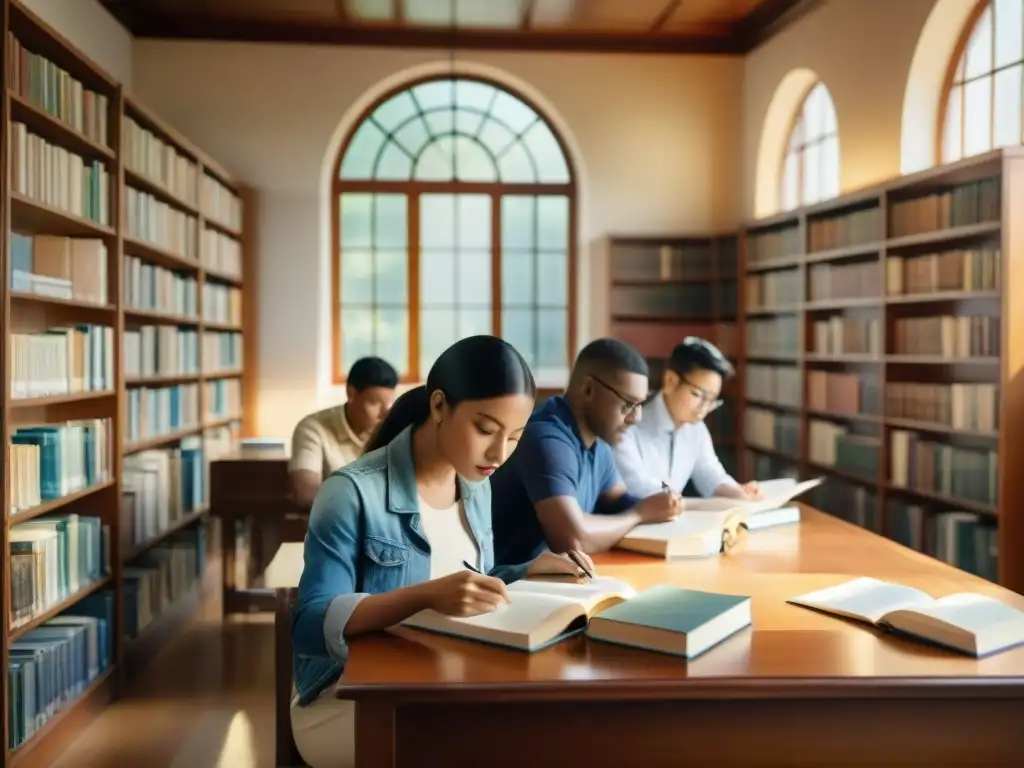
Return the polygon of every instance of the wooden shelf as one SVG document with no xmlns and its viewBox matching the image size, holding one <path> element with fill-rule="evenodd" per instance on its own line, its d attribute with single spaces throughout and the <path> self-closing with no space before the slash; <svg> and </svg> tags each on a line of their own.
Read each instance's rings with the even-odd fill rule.
<svg viewBox="0 0 1024 768">
<path fill-rule="evenodd" d="M 28 189 L 46 188 L 31 175 L 41 172 L 24 149 L 20 167 L 0 176 L 0 221 L 10 222 L 0 241 L 0 325 L 4 350 L 12 349 L 11 332 L 20 336 L 17 353 L 0 355 L 0 429 L 4 443 L 5 480 L 1 497 L 5 523 L 0 529 L 5 564 L 0 571 L 0 611 L 6 618 L 0 638 L 0 659 L 7 668 L 11 641 L 31 642 L 35 630 L 76 606 L 112 603 L 110 667 L 17 749 L 7 748 L 10 720 L 4 715 L 4 748 L 0 749 L 0 767 L 47 765 L 117 693 L 127 674 L 141 672 L 195 614 L 201 595 L 218 591 L 205 583 L 214 575 L 219 579 L 217 526 L 208 513 L 208 501 L 155 536 L 132 544 L 132 515 L 141 514 L 142 493 L 133 483 L 134 452 L 167 449 L 170 458 L 208 482 L 208 456 L 215 450 L 230 449 L 240 436 L 239 422 L 251 426 L 255 397 L 252 365 L 256 359 L 253 302 L 242 294 L 242 323 L 206 322 L 201 316 L 206 278 L 243 291 L 243 276 L 253 275 L 252 227 L 255 197 L 212 159 L 135 100 L 125 97 L 124 88 L 17 0 L 1 0 L 5 99 L 0 100 L 1 123 L 17 122 L 48 143 L 103 166 L 109 183 L 102 199 L 107 226 L 14 192 L 11 181 L 29 175 Z M 29 567 L 9 554 L 17 526 L 61 519 L 67 515 L 92 531 L 102 528 L 103 556 L 110 572 L 18 627 L 10 627 L 11 608 L 27 580 L 12 578 L 12 569 Z M 76 422 L 107 430 L 104 439 L 90 438 L 90 456 L 97 460 L 103 482 L 12 514 L 13 501 L 27 498 L 17 487 L 29 473 L 17 469 L 37 459 L 30 446 L 10 444 L 17 429 Z M 11 379 L 17 354 L 18 370 L 46 370 L 31 337 L 38 335 L 48 360 L 65 340 L 52 331 L 85 326 L 113 329 L 102 378 L 110 389 L 13 400 Z M 150 624 L 136 643 L 124 641 L 132 621 L 125 605 L 133 575 L 127 568 L 158 567 L 148 553 L 171 543 L 194 548 L 205 542 L 206 571 L 196 574 L 196 588 Z M 103 241 L 73 252 L 73 258 L 105 259 L 106 288 L 81 282 L 82 271 L 65 275 L 73 290 L 37 279 L 35 288 L 77 297 L 69 299 L 10 290 L 12 231 L 28 237 L 51 236 Z M 199 368 L 193 374 L 140 378 L 126 376 L 124 332 L 146 326 L 179 326 L 198 335 Z M 129 388 L 179 386 L 195 386 L 196 426 L 128 444 Z M 126 256 L 194 280 L 194 316 L 132 307 L 125 267 Z M 91 90 L 90 107 L 77 107 L 86 127 L 79 131 L 58 108 L 36 104 L 37 82 L 23 94 L 6 85 L 57 73 L 30 58 L 43 57 Z M 133 206 L 162 205 L 144 217 L 183 215 L 195 220 L 180 227 L 196 257 L 191 259 L 127 233 L 128 188 L 152 197 L 133 198 Z M 139 148 L 156 140 L 165 141 L 195 172 L 176 193 L 144 171 L 150 168 Z M 212 175 L 241 202 L 242 228 L 237 231 L 207 219 L 200 192 L 204 174 Z M 224 275 L 203 265 L 205 229 L 229 232 L 238 241 L 241 260 L 238 275 Z M 248 365 L 223 371 L 220 360 L 202 359 L 204 333 L 237 332 Z M 217 388 L 241 386 L 241 403 L 226 400 L 236 418 L 202 417 L 223 402 Z M 5 131 L 0 159 L 14 167 L 12 131 Z M 84 441 L 72 454 L 85 456 L 85 438 L 61 431 L 55 439 Z M 4 687 L 3 711 L 9 714 L 16 705 L 9 682 Z M 68 368 L 74 375 L 96 379 L 100 371 L 84 368 Z M 174 458 L 194 445 L 202 446 L 203 456 Z M 154 135 L 140 139 L 125 117 Z M 81 299 L 107 294 L 106 304 Z M 59 188 L 60 178 L 46 179 L 49 188 Z M 86 474 L 85 465 L 64 470 Z M 48 376 L 68 375 L 50 368 Z M 213 262 L 234 268 L 232 261 Z"/>
<path fill-rule="evenodd" d="M 999 560 L 978 560 L 978 574 L 1024 592 L 1024 474 L 1019 471 L 1024 452 L 1018 429 L 996 427 L 1024 422 L 1024 231 L 1015 214 L 1024 204 L 1024 150 L 1011 148 L 960 161 L 745 226 L 741 238 L 740 323 L 743 330 L 741 366 L 758 379 L 745 381 L 739 417 L 744 448 L 744 476 L 792 471 L 802 476 L 820 472 L 831 478 L 809 502 L 937 557 L 937 537 L 973 536 L 978 552 L 988 551 L 987 537 L 996 536 Z M 760 342 L 797 347 L 794 355 L 764 354 L 749 347 L 754 333 Z M 764 447 L 775 439 L 800 448 L 792 454 Z M 760 305 L 802 301 L 797 310 L 762 309 Z M 974 513 L 978 519 L 949 517 L 949 512 Z M 777 404 L 795 399 L 802 404 L 798 409 Z M 746 438 L 757 435 L 762 446 L 749 445 Z M 856 350 L 838 354 L 818 349 Z M 998 503 L 975 501 L 989 495 Z M 958 353 L 930 354 L 944 348 Z"/>
</svg>

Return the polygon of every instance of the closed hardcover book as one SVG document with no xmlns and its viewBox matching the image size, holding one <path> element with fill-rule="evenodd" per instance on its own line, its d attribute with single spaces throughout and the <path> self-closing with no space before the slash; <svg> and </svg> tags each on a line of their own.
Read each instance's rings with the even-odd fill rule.
<svg viewBox="0 0 1024 768">
<path fill-rule="evenodd" d="M 668 585 L 658 585 L 626 601 L 610 607 L 591 618 L 585 634 L 591 639 L 680 656 L 693 659 L 751 624 L 751 602 L 748 596 L 715 593 L 681 588 Z"/>
</svg>

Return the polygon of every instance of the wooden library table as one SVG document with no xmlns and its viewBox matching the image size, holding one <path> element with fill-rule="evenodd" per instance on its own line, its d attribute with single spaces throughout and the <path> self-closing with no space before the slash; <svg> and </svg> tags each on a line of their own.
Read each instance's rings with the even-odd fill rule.
<svg viewBox="0 0 1024 768">
<path fill-rule="evenodd" d="M 787 598 L 863 575 L 910 584 L 937 596 L 963 590 L 982 591 L 1024 609 L 1022 597 L 804 505 L 802 524 L 749 533 L 730 554 L 711 559 L 669 562 L 615 551 L 596 558 L 601 574 L 626 579 L 638 590 L 659 583 L 752 596 L 753 626 L 691 661 L 574 638 L 532 655 L 409 629 L 354 640 L 337 696 L 356 701 L 357 767 L 516 765 L 656 766 L 745 764 L 798 766 L 869 765 L 1024 765 L 1024 647 L 980 661 L 881 632 L 869 626 L 785 604 Z"/>
</svg>

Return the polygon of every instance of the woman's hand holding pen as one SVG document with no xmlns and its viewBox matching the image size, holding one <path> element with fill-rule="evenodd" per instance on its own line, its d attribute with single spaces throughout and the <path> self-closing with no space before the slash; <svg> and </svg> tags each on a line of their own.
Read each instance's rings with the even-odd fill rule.
<svg viewBox="0 0 1024 768">
<path fill-rule="evenodd" d="M 455 572 L 447 576 L 426 582 L 428 607 L 445 614 L 455 616 L 471 616 L 491 612 L 508 602 L 508 594 L 504 583 L 500 579 L 467 569 Z"/>
<path fill-rule="evenodd" d="M 595 574 L 595 569 L 593 561 L 585 552 L 578 550 L 573 550 L 563 554 L 557 554 L 550 552 L 544 552 L 531 562 L 527 571 L 527 576 L 551 575 L 566 575 L 578 577 L 584 576 L 593 578 Z"/>
</svg>

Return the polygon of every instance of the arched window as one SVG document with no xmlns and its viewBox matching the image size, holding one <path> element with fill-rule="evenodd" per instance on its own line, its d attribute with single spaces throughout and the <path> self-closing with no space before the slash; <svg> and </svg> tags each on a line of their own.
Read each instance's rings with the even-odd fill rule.
<svg viewBox="0 0 1024 768">
<path fill-rule="evenodd" d="M 573 349 L 573 302 L 575 191 L 573 173 L 560 141 L 543 117 L 521 98 L 490 82 L 469 77 L 440 77 L 418 82 L 382 99 L 357 126 L 342 147 L 334 187 L 334 379 L 340 383 L 354 360 L 373 353 L 391 361 L 407 380 L 423 380 L 438 354 L 459 338 L 480 333 L 498 334 L 516 346 L 540 380 L 565 379 Z"/>
<path fill-rule="evenodd" d="M 811 204 L 837 196 L 840 188 L 840 166 L 837 121 L 834 105 L 828 89 L 822 82 L 818 82 L 809 90 L 797 115 L 791 130 L 783 166 L 781 192 L 782 208 L 787 210 Z"/>
<path fill-rule="evenodd" d="M 1022 144 L 1022 85 L 1022 71 L 1024 67 L 1024 0 L 995 0 L 980 5 L 967 28 L 969 32 L 953 61 L 945 103 L 941 148 L 941 162 L 950 162 L 985 152 L 998 147 Z"/>
</svg>

